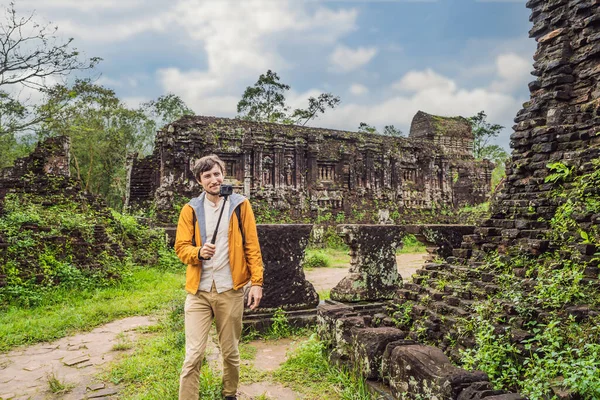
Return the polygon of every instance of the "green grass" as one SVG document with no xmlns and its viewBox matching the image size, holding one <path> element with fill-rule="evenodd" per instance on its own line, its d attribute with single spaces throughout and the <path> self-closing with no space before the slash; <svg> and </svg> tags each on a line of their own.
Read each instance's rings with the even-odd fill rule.
<svg viewBox="0 0 600 400">
<path fill-rule="evenodd" d="M 405 254 L 418 253 L 422 253 L 426 252 L 426 246 L 422 243 L 418 241 L 414 235 L 410 234 L 411 235 L 406 235 L 403 239 L 403 243 L 402 247 L 397 250 L 395 254 Z"/>
<path fill-rule="evenodd" d="M 145 331 L 137 341 L 133 353 L 110 364 L 100 379 L 121 385 L 120 398 L 125 400 L 158 399 L 177 399 L 179 374 L 185 353 L 185 336 L 183 328 L 183 302 L 177 300 L 168 305 L 170 311 L 163 313 L 158 324 Z M 243 341 L 240 347 L 240 354 L 243 361 L 241 365 L 240 383 L 275 382 L 291 388 L 302 395 L 304 399 L 371 400 L 362 379 L 328 364 L 325 346 L 313 334 L 308 338 L 304 336 L 291 336 L 300 342 L 290 354 L 288 360 L 278 369 L 272 372 L 257 369 L 252 362 L 256 356 L 257 349 L 250 343 Z M 206 363 L 201 370 L 200 398 L 211 400 L 221 399 L 221 382 L 220 371 L 212 371 Z"/>
<path fill-rule="evenodd" d="M 320 291 L 319 290 L 318 295 L 320 300 L 326 300 L 330 299 L 330 289 L 325 289 Z"/>
<path fill-rule="evenodd" d="M 177 299 L 164 304 L 167 309 L 159 319 L 159 324 L 148 330 L 136 341 L 135 348 L 133 353 L 110 364 L 108 370 L 99 378 L 122 386 L 118 397 L 123 400 L 160 399 L 178 399 L 179 376 L 185 355 L 185 340 L 183 310 L 184 304 L 183 299 Z M 221 377 L 205 363 L 202 368 L 200 378 L 200 399 L 215 400 L 221 400 Z"/>
<path fill-rule="evenodd" d="M 90 330 L 95 327 L 119 318 L 135 315 L 147 315 L 162 308 L 172 299 L 178 299 L 183 303 L 184 291 L 180 289 L 184 282 L 184 275 L 158 271 L 150 268 L 144 269 L 134 269 L 131 276 L 123 282 L 115 286 L 87 291 L 70 291 L 58 289 L 45 293 L 40 306 L 31 308 L 22 308 L 15 306 L 9 306 L 0 312 L 0 352 L 5 352 L 17 346 L 58 339 L 82 331 Z"/>
<path fill-rule="evenodd" d="M 117 341 L 118 342 L 113 345 L 112 350 L 115 351 L 123 351 L 130 350 L 134 345 L 132 341 L 126 336 L 124 332 L 120 332 L 116 337 Z"/>
<path fill-rule="evenodd" d="M 351 258 L 347 251 L 349 250 L 328 247 L 326 248 L 312 248 L 308 247 L 305 252 L 305 260 L 325 260 L 323 267 L 340 268 L 345 268 L 349 267 Z M 403 238 L 403 246 L 397 250 L 396 254 L 426 253 L 426 246 L 417 240 L 414 235 L 408 235 Z M 304 268 L 309 270 L 313 267 L 310 262 L 304 264 Z"/>
<path fill-rule="evenodd" d="M 242 341 L 239 345 L 240 359 L 243 360 L 254 360 L 257 353 L 257 348 L 254 346 L 248 343 Z"/>
<path fill-rule="evenodd" d="M 56 394 L 64 394 L 72 390 L 76 386 L 73 384 L 69 384 L 62 381 L 52 372 L 52 373 L 47 374 L 46 378 L 48 385 L 48 389 L 51 393 Z"/>
<path fill-rule="evenodd" d="M 305 259 L 308 260 L 315 257 L 324 258 L 327 264 L 326 267 L 337 268 L 345 268 L 349 267 L 350 263 L 350 256 L 347 250 L 343 250 L 331 248 L 307 248 L 305 254 Z"/>
<path fill-rule="evenodd" d="M 308 339 L 303 342 L 290 353 L 287 360 L 273 373 L 273 379 L 303 394 L 305 400 L 329 399 L 352 400 L 369 400 L 373 398 L 366 388 L 364 379 L 329 364 L 325 345 L 317 338 L 316 334 L 312 334 Z"/>
</svg>

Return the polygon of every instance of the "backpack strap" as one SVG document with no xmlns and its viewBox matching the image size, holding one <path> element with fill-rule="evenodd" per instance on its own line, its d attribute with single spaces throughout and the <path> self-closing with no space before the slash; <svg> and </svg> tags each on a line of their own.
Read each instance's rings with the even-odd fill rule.
<svg viewBox="0 0 600 400">
<path fill-rule="evenodd" d="M 196 246 L 195 231 L 196 225 L 196 221 L 197 221 L 195 212 L 193 208 L 192 207 L 193 219 L 193 225 L 192 223 L 193 228 L 192 245 L 193 246 L 195 247 Z"/>
<path fill-rule="evenodd" d="M 241 218 L 241 204 L 234 209 L 235 214 L 236 214 L 240 231 L 240 232 L 242 236 L 243 245 L 245 246 L 245 237 L 242 225 Z M 195 212 L 192 208 L 193 218 L 193 230 L 192 245 L 196 247 L 195 231 L 196 225 L 196 221 L 197 221 Z"/>
<path fill-rule="evenodd" d="M 240 203 L 234 210 L 235 213 L 237 217 L 239 226 L 240 232 L 242 236 L 243 245 L 245 246 L 245 237 L 242 225 L 241 218 L 241 208 L 240 210 L 241 205 Z"/>
</svg>

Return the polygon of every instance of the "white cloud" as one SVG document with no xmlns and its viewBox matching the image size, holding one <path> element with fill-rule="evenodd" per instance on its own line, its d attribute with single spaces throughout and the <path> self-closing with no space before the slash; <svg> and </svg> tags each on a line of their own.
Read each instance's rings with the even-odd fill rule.
<svg viewBox="0 0 600 400">
<path fill-rule="evenodd" d="M 88 12 L 100 10 L 113 9 L 123 10 L 126 9 L 134 9 L 144 4 L 142 0 L 129 0 L 125 1 L 121 0 L 104 0 L 100 1 L 90 0 L 45 0 L 42 2 L 38 0 L 20 0 L 17 7 L 32 8 L 40 10 L 59 8 L 64 9 L 72 9 L 84 12 Z"/>
<path fill-rule="evenodd" d="M 456 89 L 456 83 L 453 81 L 443 76 L 438 74 L 431 69 L 427 69 L 423 71 L 410 71 L 403 76 L 400 80 L 392 84 L 392 88 L 402 91 L 409 92 L 417 92 L 431 89 L 453 91 Z"/>
<path fill-rule="evenodd" d="M 361 67 L 370 62 L 373 57 L 377 54 L 377 48 L 373 47 L 360 47 L 353 49 L 339 44 L 334 50 L 330 57 L 330 62 L 332 66 L 332 71 L 336 71 L 347 72 Z"/>
<path fill-rule="evenodd" d="M 123 97 L 122 100 L 125 105 L 130 108 L 134 109 L 140 107 L 142 103 L 148 102 L 150 99 L 146 97 L 140 96 L 131 96 L 127 97 Z"/>
<path fill-rule="evenodd" d="M 324 91 L 314 88 L 307 91 L 299 93 L 292 89 L 286 95 L 286 102 L 292 109 L 301 108 L 306 108 L 308 105 L 308 98 L 313 97 L 317 98 Z"/>
<path fill-rule="evenodd" d="M 532 69 L 532 56 L 536 48 L 536 42 L 525 36 L 511 38 L 499 37 L 494 39 L 489 38 L 471 39 L 466 42 L 462 51 L 456 58 L 445 63 L 446 69 L 457 69 L 456 80 L 469 85 L 490 86 L 492 90 L 499 90 L 504 92 L 523 93 L 527 91 L 527 82 L 533 79 L 529 74 Z"/>
<path fill-rule="evenodd" d="M 97 48 L 119 56 L 119 48 L 125 43 L 144 43 L 138 35 L 150 33 L 161 40 L 171 40 L 179 46 L 184 45 L 190 53 L 197 53 L 204 67 L 183 68 L 166 58 L 154 71 L 160 90 L 180 95 L 196 112 L 231 115 L 244 88 L 269 68 L 281 72 L 294 66 L 280 54 L 280 48 L 298 45 L 325 49 L 335 44 L 343 36 L 356 29 L 357 9 L 350 7 L 330 7 L 326 4 L 288 0 L 219 0 L 174 0 L 168 4 L 157 0 L 140 1 L 116 0 L 97 1 L 85 0 L 46 0 L 37 15 L 40 20 L 53 20 L 60 29 L 58 34 L 76 37 L 78 46 L 86 43 L 86 50 Z M 100 83 L 120 88 L 126 91 L 139 84 L 139 79 L 113 76 L 101 78 Z M 35 6 L 34 0 L 23 0 L 26 6 Z M 93 53 L 104 55 L 101 51 Z"/>
<path fill-rule="evenodd" d="M 369 92 L 369 89 L 365 86 L 361 84 L 355 83 L 353 83 L 350 87 L 349 91 L 353 94 L 356 95 L 360 95 L 365 94 Z"/>
<path fill-rule="evenodd" d="M 289 1 L 253 1 L 235 2 L 235 8 L 228 2 L 209 2 L 188 0 L 179 3 L 177 9 L 178 19 L 193 40 L 202 41 L 209 60 L 209 70 L 222 71 L 237 67 L 262 72 L 268 68 L 280 68 L 288 65 L 277 53 L 277 45 L 290 35 L 319 32 L 319 36 L 334 40 L 353 29 L 356 16 L 356 11 L 344 11 L 336 12 L 320 8 L 311 16 L 300 4 Z"/>
<path fill-rule="evenodd" d="M 517 89 L 524 87 L 527 82 L 531 79 L 530 71 L 532 70 L 532 63 L 523 57 L 513 53 L 505 53 L 498 56 L 495 63 L 497 73 L 499 79 L 493 81 L 490 87 L 493 90 L 505 92 L 511 92 Z"/>
<path fill-rule="evenodd" d="M 95 83 L 102 86 L 114 88 L 115 87 L 121 87 L 123 86 L 123 82 L 117 79 L 115 79 L 102 75 Z"/>
<path fill-rule="evenodd" d="M 488 116 L 488 120 L 510 127 L 515 114 L 523 100 L 509 94 L 483 87 L 472 89 L 459 88 L 453 80 L 437 73 L 430 69 L 420 71 L 410 71 L 395 83 L 396 89 L 402 89 L 402 94 L 394 94 L 377 102 L 368 104 L 344 103 L 334 110 L 330 110 L 313 125 L 355 131 L 362 120 L 381 129 L 386 125 L 393 124 L 405 132 L 409 132 L 412 119 L 417 111 L 421 110 L 433 114 L 444 116 L 469 116 L 474 115 L 481 110 L 485 110 Z M 499 144 L 508 146 L 508 133 L 505 137 L 500 138 Z"/>
<path fill-rule="evenodd" d="M 237 102 L 241 93 L 237 96 L 216 93 L 223 83 L 219 76 L 208 72 L 194 70 L 185 72 L 175 68 L 161 69 L 157 74 L 160 84 L 165 92 L 170 92 L 178 94 L 195 112 L 201 115 L 231 116 L 235 115 Z"/>
<path fill-rule="evenodd" d="M 107 43 L 124 41 L 134 36 L 147 32 L 165 32 L 173 20 L 173 15 L 168 13 L 152 16 L 133 16 L 129 19 L 124 20 L 117 22 L 110 22 L 107 24 L 95 24 L 89 25 L 82 21 L 71 19 L 63 18 L 56 20 L 56 25 L 60 27 L 58 33 L 62 35 L 66 34 L 78 38 L 78 40 L 85 40 L 91 42 L 100 42 Z"/>
<path fill-rule="evenodd" d="M 282 1 L 251 1 L 237 2 L 223 1 L 218 2 L 194 0 L 183 0 L 176 5 L 173 11 L 175 18 L 196 46 L 201 46 L 207 56 L 207 68 L 203 70 L 195 69 L 184 71 L 178 68 L 163 68 L 158 71 L 157 75 L 164 90 L 179 94 L 193 108 L 201 113 L 212 112 L 228 115 L 235 113 L 237 103 L 244 87 L 255 80 L 259 73 L 263 73 L 268 69 L 279 71 L 291 67 L 278 53 L 278 44 L 284 43 L 292 37 L 308 41 L 317 41 L 317 38 L 328 38 L 317 42 L 322 45 L 335 40 L 354 29 L 357 12 L 353 9 L 348 10 L 342 9 L 335 11 L 320 7 L 310 14 L 304 2 Z"/>
<path fill-rule="evenodd" d="M 110 76 L 102 75 L 95 81 L 96 84 L 104 86 L 112 89 L 119 88 L 134 88 L 138 87 L 139 83 L 139 78 L 149 78 L 143 74 L 136 74 L 136 76 L 130 76 L 122 77 L 118 79 L 109 77 Z"/>
</svg>

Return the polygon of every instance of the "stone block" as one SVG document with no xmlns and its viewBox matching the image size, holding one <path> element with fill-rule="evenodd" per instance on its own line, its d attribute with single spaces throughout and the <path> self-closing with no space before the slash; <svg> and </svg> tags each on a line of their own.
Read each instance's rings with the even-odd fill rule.
<svg viewBox="0 0 600 400">
<path fill-rule="evenodd" d="M 353 330 L 354 353 L 352 357 L 353 365 L 359 368 L 359 370 L 366 379 L 378 380 L 382 378 L 381 369 L 382 357 L 387 345 L 391 342 L 405 339 L 407 333 L 395 328 L 380 327 L 376 328 L 361 328 Z"/>
<path fill-rule="evenodd" d="M 336 332 L 337 320 L 343 318 L 352 316 L 353 317 L 357 316 L 353 309 L 350 306 L 339 303 L 329 303 L 325 302 L 317 307 L 317 314 L 318 330 L 320 338 L 331 345 L 335 347 L 336 339 Z M 358 323 L 364 325 L 364 318 L 359 317 Z"/>
<path fill-rule="evenodd" d="M 487 375 L 482 372 L 468 372 L 453 365 L 448 358 L 441 350 L 433 347 L 421 345 L 394 346 L 386 363 L 390 387 L 394 396 L 400 398 L 456 399 L 463 390 L 474 383 L 488 381 Z"/>
<path fill-rule="evenodd" d="M 476 382 L 470 385 L 459 394 L 456 400 L 480 400 L 492 395 L 501 394 L 501 391 L 494 390 L 490 382 L 484 381 L 486 382 Z"/>
</svg>

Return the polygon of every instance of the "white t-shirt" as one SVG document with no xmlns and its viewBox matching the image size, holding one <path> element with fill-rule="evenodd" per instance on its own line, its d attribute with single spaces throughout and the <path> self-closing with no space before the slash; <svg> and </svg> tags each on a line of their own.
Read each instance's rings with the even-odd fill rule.
<svg viewBox="0 0 600 400">
<path fill-rule="evenodd" d="M 210 292 L 212 288 L 213 281 L 218 294 L 233 288 L 233 283 L 229 260 L 228 232 L 229 228 L 229 201 L 225 202 L 222 197 L 217 205 L 205 197 L 204 202 L 204 209 L 206 229 L 207 241 L 211 241 L 215 230 L 221 209 L 225 203 L 225 208 L 219 226 L 216 239 L 214 256 L 209 260 L 202 261 L 202 267 L 201 278 L 199 286 L 199 291 Z"/>
</svg>

